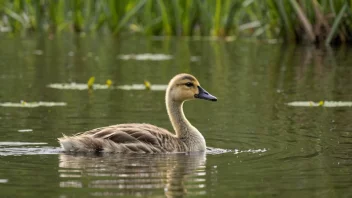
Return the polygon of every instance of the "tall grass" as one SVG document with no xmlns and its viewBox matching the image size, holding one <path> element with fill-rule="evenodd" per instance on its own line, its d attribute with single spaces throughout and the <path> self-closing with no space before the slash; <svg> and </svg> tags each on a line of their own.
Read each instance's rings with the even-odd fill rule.
<svg viewBox="0 0 352 198">
<path fill-rule="evenodd" d="M 303 41 L 313 43 L 352 42 L 352 23 L 351 0 L 0 0 L 0 32 L 25 33 L 33 31 L 42 31 L 52 33 L 59 33 L 63 31 L 82 32 L 108 31 L 116 35 L 122 33 L 136 33 L 150 35 L 204 36 L 217 36 L 221 37 L 234 36 L 250 36 L 265 39 L 281 39 L 291 42 Z"/>
</svg>

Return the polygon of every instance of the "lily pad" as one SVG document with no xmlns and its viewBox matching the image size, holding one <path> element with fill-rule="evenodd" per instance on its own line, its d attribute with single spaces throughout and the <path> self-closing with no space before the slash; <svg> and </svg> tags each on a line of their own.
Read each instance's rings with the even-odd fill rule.
<svg viewBox="0 0 352 198">
<path fill-rule="evenodd" d="M 47 85 L 47 87 L 56 89 L 60 89 L 77 90 L 85 90 L 89 89 L 87 84 L 81 83 L 77 83 L 74 82 L 70 83 L 55 83 Z M 92 87 L 94 89 L 109 89 L 109 86 L 104 84 L 93 84 Z"/>
<path fill-rule="evenodd" d="M 18 132 L 33 132 L 33 129 L 19 129 Z"/>
<path fill-rule="evenodd" d="M 19 103 L 14 103 L 10 102 L 0 103 L 0 106 L 5 107 L 12 107 L 29 108 L 33 108 L 43 106 L 48 107 L 61 106 L 65 106 L 68 104 L 64 102 L 41 102 L 43 101 L 37 102 L 23 102 L 23 101 Z"/>
<path fill-rule="evenodd" d="M 142 61 L 146 60 L 157 61 L 169 60 L 173 58 L 173 56 L 165 54 L 155 54 L 148 53 L 144 54 L 122 54 L 117 57 L 118 58 L 124 60 L 137 60 Z"/>
<path fill-rule="evenodd" d="M 146 84 L 133 84 L 129 85 L 111 86 L 99 84 L 95 84 L 91 87 L 93 87 L 93 89 L 112 89 L 131 90 L 145 90 L 147 89 L 145 85 Z M 56 83 L 53 84 L 50 84 L 46 86 L 54 89 L 73 90 L 87 90 L 88 88 L 87 84 L 79 83 L 71 83 L 67 84 L 63 83 L 64 84 Z M 159 84 L 152 84 L 151 86 L 150 84 L 150 89 L 148 88 L 149 90 L 156 91 L 164 91 L 167 89 L 167 85 Z"/>
<path fill-rule="evenodd" d="M 308 101 L 293 101 L 295 102 L 285 103 L 289 106 L 302 107 L 317 107 L 321 106 L 326 107 L 352 107 L 352 102 L 350 101 L 322 101 L 318 102 Z"/>
<path fill-rule="evenodd" d="M 123 85 L 117 86 L 117 89 L 128 90 L 145 90 L 147 89 L 145 85 L 143 84 L 133 84 L 131 85 Z M 157 84 L 154 84 L 150 85 L 150 90 L 155 91 L 165 91 L 167 89 L 167 85 Z"/>
</svg>

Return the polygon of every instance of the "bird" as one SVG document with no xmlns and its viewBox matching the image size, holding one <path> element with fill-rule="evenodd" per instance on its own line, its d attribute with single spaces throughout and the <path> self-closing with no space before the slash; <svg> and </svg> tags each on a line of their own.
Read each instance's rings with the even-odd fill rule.
<svg viewBox="0 0 352 198">
<path fill-rule="evenodd" d="M 70 136 L 63 135 L 58 140 L 64 152 L 96 152 L 119 153 L 168 153 L 191 152 L 200 152 L 206 150 L 206 141 L 202 134 L 186 118 L 183 111 L 183 106 L 184 102 L 197 99 L 202 99 L 210 101 L 217 101 L 217 98 L 201 87 L 199 82 L 192 74 L 181 73 L 173 77 L 168 84 L 166 91 L 165 98 L 167 113 L 174 130 L 174 133 L 154 125 L 143 123 L 134 123 L 120 124 L 97 128 Z"/>
</svg>

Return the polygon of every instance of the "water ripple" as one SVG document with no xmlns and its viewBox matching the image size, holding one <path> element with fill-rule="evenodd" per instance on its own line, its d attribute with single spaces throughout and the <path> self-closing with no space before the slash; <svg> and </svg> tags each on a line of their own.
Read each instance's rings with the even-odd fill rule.
<svg viewBox="0 0 352 198">
<path fill-rule="evenodd" d="M 204 194 L 206 186 L 206 175 L 205 166 L 206 156 L 203 151 L 202 153 L 155 154 L 154 155 L 126 154 L 109 154 L 103 153 L 99 155 L 89 154 L 59 154 L 59 167 L 60 177 L 64 180 L 60 182 L 60 187 L 65 188 L 88 188 L 92 189 L 92 195 L 98 196 L 102 196 L 100 189 L 106 190 L 103 194 L 116 195 L 117 192 L 120 195 L 135 195 L 146 196 L 152 192 L 154 196 L 160 195 L 175 196 L 190 194 Z"/>
<path fill-rule="evenodd" d="M 57 147 L 46 147 L 40 146 L 48 143 L 40 142 L 0 142 L 0 156 L 11 156 L 32 155 L 53 154 L 57 154 L 62 151 L 62 149 Z M 30 146 L 32 147 L 27 147 Z"/>
</svg>

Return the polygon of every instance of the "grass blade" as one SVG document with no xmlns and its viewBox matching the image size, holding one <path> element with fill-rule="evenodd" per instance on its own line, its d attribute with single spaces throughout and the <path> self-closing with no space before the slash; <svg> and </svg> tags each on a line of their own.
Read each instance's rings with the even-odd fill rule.
<svg viewBox="0 0 352 198">
<path fill-rule="evenodd" d="M 157 0 L 159 6 L 161 11 L 163 24 L 163 28 L 165 32 L 166 35 L 170 35 L 172 34 L 172 30 L 171 30 L 169 18 L 164 2 L 161 0 Z"/>
<path fill-rule="evenodd" d="M 148 0 L 141 0 L 141 1 L 128 12 L 127 12 L 121 20 L 118 25 L 113 32 L 115 34 L 119 33 L 119 31 L 120 31 L 122 27 L 124 27 L 131 18 L 138 13 L 140 9 L 144 6 L 147 1 Z"/>
<path fill-rule="evenodd" d="M 296 12 L 297 15 L 299 19 L 302 24 L 305 31 L 306 32 L 310 42 L 314 42 L 315 40 L 315 34 L 314 34 L 312 26 L 308 19 L 306 15 L 303 11 L 299 5 L 296 1 L 297 0 L 290 0 L 290 2 Z"/>
<path fill-rule="evenodd" d="M 339 25 L 340 24 L 344 14 L 347 11 L 348 5 L 349 4 L 345 3 L 339 12 L 333 23 L 331 30 L 329 33 L 329 34 L 325 42 L 326 45 L 329 45 L 331 42 L 335 34 L 337 33 Z"/>
<path fill-rule="evenodd" d="M 221 23 L 221 16 L 222 4 L 222 0 L 217 0 L 216 3 L 216 7 L 214 15 L 214 23 L 213 21 L 214 26 L 213 33 L 211 34 L 218 36 L 221 34 L 221 29 L 220 31 Z"/>
</svg>

